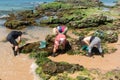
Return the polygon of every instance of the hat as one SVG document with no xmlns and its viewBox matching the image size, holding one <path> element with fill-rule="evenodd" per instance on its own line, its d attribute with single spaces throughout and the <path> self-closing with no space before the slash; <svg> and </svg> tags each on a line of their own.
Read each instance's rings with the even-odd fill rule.
<svg viewBox="0 0 120 80">
<path fill-rule="evenodd" d="M 61 26 L 57 26 L 58 31 L 61 33 L 62 31 L 62 27 Z"/>
</svg>

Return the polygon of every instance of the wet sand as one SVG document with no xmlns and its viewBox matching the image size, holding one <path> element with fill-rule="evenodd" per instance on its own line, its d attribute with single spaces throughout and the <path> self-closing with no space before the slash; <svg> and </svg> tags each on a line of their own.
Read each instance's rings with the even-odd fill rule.
<svg viewBox="0 0 120 80">
<path fill-rule="evenodd" d="M 21 54 L 15 57 L 14 58 L 13 53 L 10 46 L 9 45 L 8 47 L 9 43 L 3 44 L 5 43 L 0 43 L 0 48 L 1 46 L 0 51 L 1 51 L 0 54 L 0 79 L 3 80 L 33 80 L 33 76 L 31 72 L 30 71 L 30 66 L 33 61 L 32 59 L 29 59 L 28 55 Z"/>
</svg>

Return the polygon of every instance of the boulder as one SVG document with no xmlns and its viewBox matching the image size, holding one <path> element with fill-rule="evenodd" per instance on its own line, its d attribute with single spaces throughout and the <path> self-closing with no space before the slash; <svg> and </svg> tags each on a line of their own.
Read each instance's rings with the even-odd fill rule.
<svg viewBox="0 0 120 80">
<path fill-rule="evenodd" d="M 76 71 L 81 71 L 85 68 L 84 67 L 78 64 L 72 64 L 61 62 L 57 63 L 59 62 L 49 62 L 47 63 L 42 66 L 43 72 L 47 74 L 52 75 L 59 73 L 63 73 L 65 71 L 72 73 L 74 73 Z"/>
<path fill-rule="evenodd" d="M 8 20 L 10 21 L 6 21 L 4 24 L 7 28 L 12 29 L 20 29 L 24 28 L 24 27 L 29 25 L 31 23 L 26 21 L 13 20 Z"/>
<path fill-rule="evenodd" d="M 83 18 L 82 20 L 74 21 L 70 22 L 69 25 L 73 27 L 80 28 L 84 28 L 93 27 L 97 27 L 97 26 L 105 24 L 107 21 L 107 17 L 101 14 L 102 15 L 92 15 L 89 17 Z M 91 16 L 92 16 L 92 17 L 91 18 Z M 94 17 L 93 18 L 93 16 L 94 16 Z"/>
<path fill-rule="evenodd" d="M 103 42 L 113 43 L 118 41 L 118 36 L 117 32 L 115 32 L 111 30 L 106 31 L 99 30 L 95 31 L 95 33 L 93 35 L 100 37 Z"/>
</svg>

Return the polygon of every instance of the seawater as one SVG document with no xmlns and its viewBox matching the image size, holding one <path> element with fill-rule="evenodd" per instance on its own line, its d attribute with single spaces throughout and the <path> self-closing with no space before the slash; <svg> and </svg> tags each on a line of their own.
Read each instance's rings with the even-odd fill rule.
<svg viewBox="0 0 120 80">
<path fill-rule="evenodd" d="M 0 11 L 9 11 L 16 10 L 29 9 L 34 9 L 34 7 L 42 3 L 47 2 L 52 2 L 56 0 L 0 0 Z M 117 0 L 99 0 L 101 1 L 106 5 L 113 5 L 116 3 L 113 3 Z"/>
<path fill-rule="evenodd" d="M 16 9 L 14 10 L 19 9 L 17 10 L 22 9 L 26 9 L 29 8 L 27 9 L 31 8 L 35 7 L 35 6 L 44 2 L 51 2 L 55 0 L 0 0 L 0 10 L 7 10 Z"/>
<path fill-rule="evenodd" d="M 114 3 L 118 0 L 101 0 L 99 1 L 104 2 L 102 3 L 108 6 L 113 6 L 117 3 Z"/>
<path fill-rule="evenodd" d="M 11 11 L 24 10 L 34 9 L 36 6 L 45 2 L 52 2 L 55 0 L 0 0 L 0 15 L 1 15 L 11 12 Z"/>
</svg>

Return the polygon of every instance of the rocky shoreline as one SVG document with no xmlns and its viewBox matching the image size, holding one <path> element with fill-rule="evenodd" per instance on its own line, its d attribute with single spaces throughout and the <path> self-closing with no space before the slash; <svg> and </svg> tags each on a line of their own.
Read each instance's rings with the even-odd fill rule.
<svg viewBox="0 0 120 80">
<path fill-rule="evenodd" d="M 119 9 L 119 1 L 116 6 L 112 7 L 109 12 L 102 11 L 102 3 L 101 3 L 97 0 L 91 0 L 94 2 L 89 2 L 86 0 L 84 1 L 80 0 L 80 2 L 76 0 L 74 1 L 69 2 L 66 0 L 62 0 L 64 1 L 60 1 L 49 3 L 45 3 L 39 6 L 34 10 L 28 10 L 16 13 L 17 14 L 12 13 L 8 15 L 10 16 L 6 18 L 5 26 L 10 29 L 19 29 L 17 30 L 23 29 L 28 26 L 35 25 L 33 26 L 48 25 L 52 28 L 57 26 L 59 24 L 63 24 L 69 27 L 69 29 L 73 31 L 73 35 L 74 34 L 79 37 L 79 36 L 88 35 L 95 35 L 101 37 L 103 41 L 102 42 L 104 53 L 104 54 L 111 53 L 115 52 L 117 50 L 116 48 L 107 46 L 108 43 L 116 43 L 118 40 L 118 36 L 120 27 L 119 23 L 120 19 L 120 14 L 115 14 L 111 11 L 114 10 Z M 48 58 L 52 53 L 52 48 L 54 37 L 55 36 L 49 35 L 46 38 L 47 43 L 47 47 L 43 49 L 39 49 L 39 42 L 35 42 L 31 43 L 25 45 L 20 48 L 20 53 L 30 53 L 30 56 L 35 59 L 38 66 L 37 70 L 36 68 L 36 73 L 45 80 L 97 80 L 95 79 L 102 80 L 116 80 L 120 79 L 119 75 L 120 71 L 119 70 L 115 70 L 107 73 L 103 75 L 104 74 L 102 74 L 96 70 L 94 70 L 90 71 L 84 68 L 84 66 L 76 64 L 71 64 L 64 62 L 55 62 L 51 60 Z M 68 36 L 68 45 L 66 45 L 66 49 L 64 53 L 63 51 L 62 54 L 67 53 L 65 54 L 76 55 L 84 55 L 85 53 L 84 51 L 80 51 L 78 50 L 82 47 L 78 45 L 78 40 L 73 38 L 70 36 Z M 81 72 L 85 73 L 86 71 L 86 74 L 78 76 L 74 79 L 69 77 L 68 74 L 73 74 L 77 72 Z M 98 76 L 96 79 L 94 75 Z"/>
</svg>

